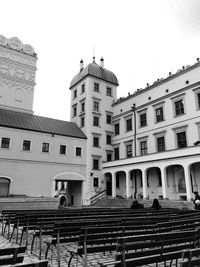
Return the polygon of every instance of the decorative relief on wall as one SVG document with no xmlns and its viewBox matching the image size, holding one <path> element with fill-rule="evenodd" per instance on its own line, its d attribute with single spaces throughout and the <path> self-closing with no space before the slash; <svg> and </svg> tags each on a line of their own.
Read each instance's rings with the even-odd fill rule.
<svg viewBox="0 0 200 267">
<path fill-rule="evenodd" d="M 35 81 L 35 71 L 30 69 L 26 68 L 26 66 L 20 66 L 17 64 L 15 64 L 5 60 L 0 60 L 0 73 L 2 73 L 2 74 L 14 77 L 28 81 L 33 82 Z"/>
<path fill-rule="evenodd" d="M 15 90 L 16 88 L 20 88 L 25 90 L 29 92 L 28 93 L 32 92 L 34 89 L 34 85 L 30 85 L 30 84 L 23 83 L 16 81 L 1 77 L 1 74 L 0 77 L 0 86 L 5 87 L 7 88 L 5 89 L 10 89 Z"/>
</svg>

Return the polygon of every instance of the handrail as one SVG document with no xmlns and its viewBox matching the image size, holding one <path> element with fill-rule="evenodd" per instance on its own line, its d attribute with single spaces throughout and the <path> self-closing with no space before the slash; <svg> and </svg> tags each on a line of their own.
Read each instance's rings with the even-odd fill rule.
<svg viewBox="0 0 200 267">
<path fill-rule="evenodd" d="M 103 190 L 100 192 L 99 192 L 90 198 L 90 204 L 92 205 L 96 202 L 101 199 L 105 196 L 106 196 L 106 191 L 108 190 L 105 189 Z"/>
</svg>

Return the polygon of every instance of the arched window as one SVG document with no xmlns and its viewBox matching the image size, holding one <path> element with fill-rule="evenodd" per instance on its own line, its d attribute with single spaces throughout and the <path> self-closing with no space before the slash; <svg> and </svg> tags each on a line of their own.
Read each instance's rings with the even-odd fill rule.
<svg viewBox="0 0 200 267">
<path fill-rule="evenodd" d="M 6 178 L 2 177 L 0 177 L 0 197 L 7 197 L 9 194 L 10 180 Z"/>
</svg>

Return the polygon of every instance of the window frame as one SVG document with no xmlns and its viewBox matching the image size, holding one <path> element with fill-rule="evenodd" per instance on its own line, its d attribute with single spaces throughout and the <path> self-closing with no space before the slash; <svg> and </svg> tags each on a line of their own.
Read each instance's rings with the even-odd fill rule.
<svg viewBox="0 0 200 267">
<path fill-rule="evenodd" d="M 94 82 L 93 89 L 93 91 L 99 93 L 100 91 L 100 84 L 96 82 Z"/>
<path fill-rule="evenodd" d="M 31 151 L 31 140 L 23 139 L 22 146 L 22 151 Z M 25 143 L 26 141 L 28 145 L 29 143 L 28 149 L 25 149 Z"/>
<path fill-rule="evenodd" d="M 82 147 L 76 147 L 75 150 L 75 156 L 77 157 L 81 157 L 82 155 Z"/>
<path fill-rule="evenodd" d="M 108 87 L 107 85 L 106 90 L 106 95 L 112 97 L 112 87 Z"/>
<path fill-rule="evenodd" d="M 60 145 L 59 152 L 60 155 L 66 155 L 67 153 L 67 146 L 65 145 Z M 66 153 L 61 153 L 62 151 L 61 147 L 62 148 L 65 148 L 64 152 Z"/>
<path fill-rule="evenodd" d="M 180 94 L 182 95 L 178 95 L 171 98 L 173 107 L 173 114 L 174 118 L 182 116 L 186 114 L 185 98 L 185 93 Z M 177 115 L 177 110 L 176 103 L 179 102 L 182 101 L 183 105 L 183 106 L 184 107 L 179 107 L 179 111 L 182 108 L 183 110 L 183 112 L 181 112 L 178 114 Z"/>
<path fill-rule="evenodd" d="M 11 138 L 7 137 L 2 137 L 1 140 L 1 149 L 10 149 Z M 9 140 L 8 145 L 9 146 L 3 146 L 3 140 Z"/>
<path fill-rule="evenodd" d="M 119 135 L 120 133 L 120 122 L 116 122 L 118 123 L 114 123 L 114 131 L 115 135 Z M 118 125 L 118 126 L 117 127 L 117 125 Z"/>
<path fill-rule="evenodd" d="M 42 145 L 42 153 L 49 153 L 50 147 L 50 143 L 46 142 L 43 142 Z"/>
<path fill-rule="evenodd" d="M 175 147 L 176 149 L 187 148 L 188 146 L 187 130 L 188 125 L 183 125 L 185 126 L 181 126 L 179 127 L 173 128 L 175 136 Z M 184 145 L 185 146 L 180 146 L 179 144 L 180 140 L 178 140 L 178 136 L 181 135 L 179 134 L 184 132 L 185 134 L 185 142 L 186 146 Z"/>
<path fill-rule="evenodd" d="M 99 177 L 93 177 L 93 188 L 99 188 Z"/>
</svg>

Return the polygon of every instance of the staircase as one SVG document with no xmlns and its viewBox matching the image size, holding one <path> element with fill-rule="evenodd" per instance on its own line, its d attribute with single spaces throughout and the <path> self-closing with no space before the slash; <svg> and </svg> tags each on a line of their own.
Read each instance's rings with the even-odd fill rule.
<svg viewBox="0 0 200 267">
<path fill-rule="evenodd" d="M 120 207 L 129 208 L 134 200 L 132 199 L 125 199 L 116 197 L 116 198 L 109 197 L 105 197 L 94 204 L 93 206 L 100 207 Z M 194 207 L 194 205 L 191 200 L 190 202 L 185 201 L 181 201 L 163 200 L 159 200 L 159 202 L 162 206 L 164 208 L 170 208 L 189 209 L 193 209 Z M 151 207 L 153 200 L 148 200 L 138 199 L 138 202 L 143 204 L 145 208 Z"/>
</svg>

